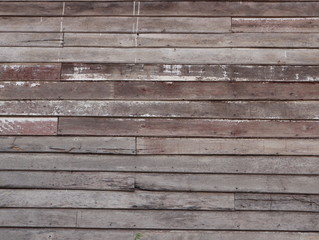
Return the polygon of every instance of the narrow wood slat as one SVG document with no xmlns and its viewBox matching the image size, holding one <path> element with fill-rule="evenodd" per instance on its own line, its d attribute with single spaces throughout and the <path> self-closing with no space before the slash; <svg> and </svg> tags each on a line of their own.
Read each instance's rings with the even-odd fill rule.
<svg viewBox="0 0 319 240">
<path fill-rule="evenodd" d="M 319 176 L 300 176 L 264 175 L 225 175 L 219 174 L 217 175 L 207 174 L 149 174 L 144 173 L 135 175 L 135 187 L 142 190 L 155 191 L 193 191 L 216 192 L 240 192 L 263 193 L 285 193 L 308 194 L 318 194 L 319 190 L 318 186 L 319 182 Z"/>
<path fill-rule="evenodd" d="M 0 206 L 3 208 L 7 207 L 14 208 L 20 207 L 45 208 L 95 208 L 100 209 L 104 208 L 109 209 L 157 209 L 202 210 L 219 210 L 234 209 L 234 194 L 220 193 L 189 193 L 157 192 L 137 191 L 133 192 L 107 191 L 90 191 L 76 190 L 72 191 L 54 190 L 0 190 Z"/>
<path fill-rule="evenodd" d="M 191 119 L 167 119 L 145 118 L 141 119 L 123 118 L 69 118 L 61 117 L 59 121 L 58 131 L 59 135 L 84 135 L 107 136 L 181 136 L 212 137 L 281 137 L 289 138 L 290 137 L 297 137 L 308 138 L 319 137 L 319 122 L 302 121 L 298 122 L 286 121 L 248 121 L 226 120 Z"/>
<path fill-rule="evenodd" d="M 171 82 L 144 82 L 140 81 L 94 82 L 89 83 L 85 82 L 37 82 L 24 81 L 11 82 L 0 82 L 0 100 L 34 100 L 38 99 L 53 100 L 85 100 L 96 99 L 111 100 L 115 99 L 122 100 L 215 100 L 319 100 L 319 83 L 291 83 L 269 82 Z"/>
<path fill-rule="evenodd" d="M 257 155 L 319 155 L 318 140 L 316 139 L 213 139 L 201 138 L 203 139 L 195 138 L 139 138 L 137 140 L 137 149 L 139 154 L 189 154 L 193 155 L 202 154 L 222 154 Z"/>
<path fill-rule="evenodd" d="M 61 64 L 55 63 L 51 64 L 39 63 L 29 63 L 31 64 L 23 63 L 11 63 L 13 64 L 6 63 L 2 63 L 4 64 L 0 64 L 0 80 L 6 80 L 4 81 L 12 80 L 16 80 L 20 81 L 27 80 L 38 80 L 36 81 L 42 80 L 46 81 L 51 80 L 55 80 L 55 81 L 60 79 Z"/>
<path fill-rule="evenodd" d="M 269 174 L 301 174 L 305 175 L 318 174 L 319 170 L 319 157 L 289 156 L 196 156 L 180 155 L 176 156 L 170 155 L 147 155 L 127 156 L 123 155 L 119 156 L 113 155 L 70 154 L 20 153 L 1 153 L 0 170 L 26 170 L 57 171 L 111 171 L 134 172 L 160 172 L 183 173 L 210 173 Z"/>
<path fill-rule="evenodd" d="M 27 2 L 20 4 L 22 3 L 6 2 L 1 2 L 0 5 L 0 16 L 47 16 L 58 15 L 62 15 L 63 7 L 63 3 L 61 2 L 55 2 L 57 3 L 51 2 Z"/>
<path fill-rule="evenodd" d="M 232 18 L 232 31 L 235 32 L 276 32 L 280 33 L 285 32 L 319 32 L 319 18 Z"/>
<path fill-rule="evenodd" d="M 32 118 L 26 117 L 28 118 L 0 118 L 0 135 L 57 135 L 58 119 L 56 118 Z"/>
<path fill-rule="evenodd" d="M 0 17 L 0 31 L 7 32 L 5 31 L 12 32 L 60 32 L 61 30 L 61 17 L 40 17 L 42 16 L 36 17 L 11 17 L 5 16 L 7 17 Z"/>
<path fill-rule="evenodd" d="M 134 178 L 128 175 L 117 173 L 102 173 L 80 172 L 40 172 L 16 171 L 18 172 L 10 171 L 2 171 L 0 175 L 0 188 L 31 188 L 42 189 L 40 188 L 49 189 L 80 189 L 103 190 L 113 190 L 134 191 Z"/>
<path fill-rule="evenodd" d="M 33 47 L 37 46 L 46 47 L 57 47 L 62 46 L 62 39 L 63 34 L 61 33 L 18 33 L 14 32 L 12 33 L 0 33 L 0 46 L 11 46 L 26 47 L 28 46 Z"/>
<path fill-rule="evenodd" d="M 311 82 L 319 80 L 319 66 L 279 66 L 273 65 L 269 66 L 247 65 L 210 65 L 212 64 L 197 65 L 151 64 L 106 64 L 62 63 L 62 69 L 61 78 L 66 81 L 93 81 L 120 80 L 167 81 L 254 81 L 290 81 Z"/>
<path fill-rule="evenodd" d="M 0 50 L 0 59 L 6 59 L 1 62 L 76 62 L 99 63 L 154 63 L 177 64 L 258 64 L 273 64 L 281 65 L 285 64 L 292 65 L 319 65 L 319 49 L 278 49 L 264 48 L 260 49 L 252 48 L 212 48 L 208 49 L 204 48 L 117 48 L 86 48 L 82 47 L 76 48 L 69 47 L 61 48 L 22 47 L 15 48 L 10 47 L 2 47 Z"/>
<path fill-rule="evenodd" d="M 31 100 L 29 101 L 0 101 L 0 115 L 5 116 L 67 116 L 126 117 L 150 117 L 173 118 L 206 118 L 251 119 L 286 119 L 291 120 L 306 119 L 311 120 L 318 119 L 319 115 L 319 106 L 317 101 L 280 101 L 276 102 L 270 101 L 180 101 L 120 101 L 68 100 L 63 100 L 59 101 L 53 100 L 49 101 L 41 100 Z"/>
<path fill-rule="evenodd" d="M 0 137 L 0 152 L 34 152 L 77 153 L 93 153 L 116 154 L 135 154 L 135 138 L 123 138 L 107 137 L 103 138 L 85 137 Z"/>
<path fill-rule="evenodd" d="M 291 232 L 273 232 L 235 231 L 186 231 L 142 230 L 95 230 L 91 229 L 87 230 L 79 229 L 70 229 L 66 230 L 56 229 L 26 229 L 0 228 L 0 234 L 7 240 L 13 240 L 20 239 L 18 240 L 41 239 L 49 239 L 53 237 L 54 240 L 58 239 L 79 240 L 85 240 L 89 239 L 100 240 L 129 239 L 134 239 L 137 233 L 141 233 L 142 237 L 141 239 L 164 240 L 178 239 L 183 240 L 191 239 L 204 240 L 218 239 L 237 240 L 266 240 L 270 239 L 277 240 L 313 240 L 318 238 L 319 234 L 314 232 L 313 233 Z"/>
<path fill-rule="evenodd" d="M 275 211 L 300 211 L 319 212 L 319 195 L 294 195 L 272 194 L 251 194 L 235 193 L 235 208 L 238 210 L 252 210 Z"/>
</svg>

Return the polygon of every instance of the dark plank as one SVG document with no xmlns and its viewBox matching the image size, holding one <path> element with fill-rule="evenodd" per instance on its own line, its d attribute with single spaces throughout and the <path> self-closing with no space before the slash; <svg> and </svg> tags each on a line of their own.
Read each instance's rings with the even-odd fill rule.
<svg viewBox="0 0 319 240">
<path fill-rule="evenodd" d="M 29 101 L 0 101 L 0 115 L 5 116 L 61 116 L 120 117 L 150 117 L 173 118 L 201 118 L 246 119 L 279 119 L 298 120 L 302 119 L 313 120 L 318 119 L 319 107 L 317 101 L 223 101 L 123 101 L 71 100 L 63 100 L 59 101 L 55 100 L 48 101 L 42 100 L 31 100 Z"/>
<path fill-rule="evenodd" d="M 310 82 L 319 80 L 319 66 L 281 66 L 235 65 L 183 65 L 161 64 L 95 64 L 73 63 L 62 63 L 62 79 L 68 81 L 79 81 L 83 80 L 87 81 L 126 80 L 161 81 L 234 81 L 295 81 Z"/>
<path fill-rule="evenodd" d="M 137 172 L 160 172 L 183 173 L 213 173 L 266 174 L 301 174 L 305 175 L 318 174 L 319 170 L 319 157 L 287 156 L 195 156 L 177 155 L 179 156 L 159 155 L 118 156 L 112 155 L 71 154 L 19 153 L 1 153 L 0 170 L 28 170 L 32 171 L 36 170 L 47 171 L 108 171 Z"/>
<path fill-rule="evenodd" d="M 8 33 L 0 33 L 0 46 L 12 46 L 25 47 L 30 46 L 30 47 L 34 46 L 49 47 L 57 47 L 62 46 L 62 33 L 15 33 L 17 32 L 10 33 L 6 32 Z"/>
<path fill-rule="evenodd" d="M 223 154 L 256 155 L 319 155 L 318 139 L 229 139 L 185 138 L 143 138 L 139 137 L 137 140 L 137 149 L 139 154 L 189 154 L 193 155 L 202 154 Z"/>
<path fill-rule="evenodd" d="M 25 2 L 21 4 L 22 3 L 6 2 L 0 2 L 0 16 L 45 16 L 62 15 L 63 7 L 63 3 L 61 2 Z"/>
<path fill-rule="evenodd" d="M 5 63 L 1 64 L 0 65 L 0 80 L 6 80 L 4 81 L 13 80 L 21 80 L 19 81 L 28 80 L 46 80 L 44 81 L 53 80 L 59 80 L 60 78 L 61 64 L 57 64 L 33 63 L 28 64 L 26 63 L 13 63 L 11 64 Z"/>
<path fill-rule="evenodd" d="M 157 192 L 138 191 L 132 192 L 108 191 L 94 191 L 72 190 L 68 191 L 60 190 L 18 190 L 0 190 L 0 207 L 21 208 L 76 208 L 119 209 L 157 209 L 202 210 L 219 210 L 234 209 L 234 194 L 230 193 L 191 193 Z"/>
<path fill-rule="evenodd" d="M 276 32 L 280 33 L 285 32 L 319 32 L 319 18 L 232 18 L 232 31 L 235 32 Z"/>
<path fill-rule="evenodd" d="M 135 183 L 134 177 L 126 174 L 116 173 L 103 173 L 81 172 L 42 172 L 14 171 L 2 171 L 0 175 L 0 188 L 14 188 L 57 189 L 80 189 L 103 190 L 112 190 L 133 191 Z"/>
<path fill-rule="evenodd" d="M 215 192 L 234 192 L 267 193 L 284 193 L 307 194 L 318 194 L 319 190 L 318 186 L 319 182 L 319 176 L 314 176 L 266 175 L 229 175 L 217 174 L 218 175 L 207 174 L 148 174 L 144 173 L 135 175 L 135 187 L 142 190 L 153 191 L 192 191 Z"/>
<path fill-rule="evenodd" d="M 58 119 L 56 118 L 32 118 L 28 117 L 26 118 L 0 118 L 0 135 L 57 135 Z"/>
<path fill-rule="evenodd" d="M 235 208 L 238 210 L 252 210 L 275 211 L 300 211 L 319 212 L 319 195 L 294 195 L 272 194 L 251 194 L 235 193 Z"/>
<path fill-rule="evenodd" d="M 34 152 L 77 153 L 93 153 L 116 154 L 135 154 L 135 138 L 123 138 L 107 137 L 103 138 L 85 137 L 0 137 L 0 152 Z"/>
<path fill-rule="evenodd" d="M 107 136 L 185 136 L 208 137 L 283 137 L 287 138 L 292 137 L 299 137 L 308 138 L 319 137 L 319 122 L 315 121 L 311 122 L 307 121 L 296 122 L 288 121 L 249 121 L 227 120 L 192 119 L 172 119 L 140 118 L 136 119 L 132 118 L 68 118 L 61 117 L 59 121 L 58 131 L 59 135 L 84 135 Z"/>
</svg>

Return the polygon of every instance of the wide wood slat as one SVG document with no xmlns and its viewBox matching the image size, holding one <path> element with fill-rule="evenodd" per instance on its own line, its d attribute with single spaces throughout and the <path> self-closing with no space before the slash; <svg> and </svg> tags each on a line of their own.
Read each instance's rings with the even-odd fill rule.
<svg viewBox="0 0 319 240">
<path fill-rule="evenodd" d="M 70 153 L 92 153 L 115 154 L 135 154 L 135 138 L 126 138 L 106 137 L 102 138 L 86 137 L 0 137 L 0 152 L 35 152 Z"/>
<path fill-rule="evenodd" d="M 65 81 L 93 81 L 116 80 L 122 80 L 165 81 L 236 81 L 276 81 L 311 82 L 319 80 L 319 66 L 279 66 L 273 65 L 269 66 L 247 65 L 213 65 L 209 64 L 201 65 L 197 64 L 193 65 L 155 64 L 94 64 L 72 63 L 62 63 L 61 79 Z"/>
<path fill-rule="evenodd" d="M 47 16 L 58 15 L 62 15 L 63 7 L 63 3 L 61 2 L 55 2 L 57 3 L 51 2 L 31 2 L 23 3 L 23 8 L 21 3 L 15 3 L 8 1 L 10 2 L 1 2 L 0 5 L 0 16 Z"/>
<path fill-rule="evenodd" d="M 254 211 L 258 210 L 269 211 L 300 211 L 319 212 L 319 195 L 294 195 L 272 194 L 251 194 L 235 193 L 235 208 L 238 210 L 247 210 Z"/>
<path fill-rule="evenodd" d="M 18 172 L 8 171 L 9 172 L 2 171 L 0 175 L 0 188 L 32 188 L 41 189 L 39 188 L 48 189 L 80 189 L 103 190 L 111 190 L 134 191 L 134 178 L 128 175 L 121 174 L 117 173 L 100 173 L 78 172 L 28 172 L 16 171 Z"/>
<path fill-rule="evenodd" d="M 209 137 L 282 137 L 288 138 L 291 137 L 297 137 L 308 138 L 319 137 L 319 122 L 315 121 L 292 122 L 290 121 L 248 121 L 226 120 L 191 119 L 172 119 L 140 118 L 136 119 L 128 118 L 65 118 L 63 117 L 59 119 L 58 133 L 61 135 L 77 135 L 114 136 L 186 136 Z"/>
<path fill-rule="evenodd" d="M 57 47 L 62 46 L 62 33 L 0 33 L 0 46 L 14 46 L 23 47 L 32 46 L 51 47 Z"/>
<path fill-rule="evenodd" d="M 55 135 L 57 134 L 58 120 L 57 118 L 0 118 L 0 135 Z"/>
<path fill-rule="evenodd" d="M 42 16 L 36 17 L 13 17 L 3 16 L 5 17 L 0 17 L 0 31 L 7 32 L 60 32 L 61 30 L 61 17 L 40 17 Z"/>
<path fill-rule="evenodd" d="M 64 100 L 58 101 L 54 100 L 50 101 L 40 100 L 31 100 L 29 101 L 0 101 L 0 115 L 5 116 L 66 116 L 127 117 L 150 117 L 173 118 L 206 118 L 251 119 L 286 119 L 294 120 L 303 119 L 314 120 L 319 118 L 319 107 L 317 101 L 280 101 L 276 102 L 270 101 L 179 101 L 101 101 L 89 100 L 85 101 L 81 100 Z"/>
<path fill-rule="evenodd" d="M 169 155 L 132 155 L 128 156 L 124 155 L 119 156 L 113 155 L 69 154 L 21 153 L 1 153 L 0 170 L 28 170 L 32 171 L 36 170 L 47 171 L 106 171 L 137 172 L 156 172 L 185 173 L 202 173 L 265 174 L 291 174 L 314 175 L 319 173 L 319 157 L 289 156 L 195 156 L 181 155 L 177 156 Z"/>
<path fill-rule="evenodd" d="M 75 191 L 52 190 L 0 190 L 0 207 L 15 208 L 19 207 L 52 208 L 95 208 L 99 209 L 103 208 L 110 209 L 162 209 L 207 210 L 221 210 L 234 209 L 234 194 L 220 193 L 187 193 L 157 192 L 135 191 L 136 192 L 91 191 L 73 190 Z"/>
<path fill-rule="evenodd" d="M 184 138 L 137 138 L 137 150 L 139 154 L 189 154 L 193 155 L 202 154 L 210 154 L 251 155 L 319 155 L 318 139 L 230 139 Z"/>
</svg>

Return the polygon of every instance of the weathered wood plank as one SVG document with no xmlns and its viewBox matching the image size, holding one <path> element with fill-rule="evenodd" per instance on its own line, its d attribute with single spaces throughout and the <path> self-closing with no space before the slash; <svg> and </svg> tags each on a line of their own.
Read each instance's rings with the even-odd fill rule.
<svg viewBox="0 0 319 240">
<path fill-rule="evenodd" d="M 253 194 L 235 193 L 235 208 L 238 210 L 255 210 L 278 211 L 302 211 L 319 212 L 319 195 L 294 195 L 272 194 Z"/>
<path fill-rule="evenodd" d="M 12 48 L 14 47 L 2 47 L 0 50 L 0 61 L 7 62 L 76 62 L 99 63 L 154 63 L 177 64 L 207 64 L 208 62 L 212 64 L 276 64 L 281 65 L 285 64 L 294 65 L 319 65 L 319 49 L 279 49 L 263 48 L 259 49 L 253 48 L 163 48 L 88 48 L 81 47 L 77 48 L 70 47 L 60 48 L 24 47 Z"/>
<path fill-rule="evenodd" d="M 212 100 L 319 100 L 319 83 L 291 83 L 269 82 L 177 82 L 156 82 L 134 81 L 100 82 L 93 82 L 89 83 L 85 82 L 37 82 L 24 81 L 11 82 L 0 82 L 0 100 L 7 100 L 88 100 L 92 99 L 97 100 L 111 100 L 115 99 L 120 100 Z"/>
<path fill-rule="evenodd" d="M 126 174 L 120 173 L 103 173 L 81 172 L 42 172 L 16 171 L 2 171 L 0 175 L 0 188 L 29 188 L 42 189 L 40 188 L 49 189 L 80 189 L 103 190 L 112 190 L 133 191 L 134 189 L 135 178 L 131 176 Z"/>
<path fill-rule="evenodd" d="M 0 152 L 39 152 L 82 153 L 93 153 L 116 154 L 135 154 L 135 138 L 126 138 L 106 137 L 102 138 L 86 137 L 0 137 Z"/>
<path fill-rule="evenodd" d="M 319 106 L 317 101 L 245 101 L 107 101 L 85 100 L 87 101 L 73 100 L 63 100 L 59 101 L 53 100 L 49 101 L 41 100 L 31 100 L 29 101 L 0 101 L 0 115 L 5 116 L 61 116 L 120 117 L 150 117 L 173 118 L 207 118 L 240 119 L 277 119 L 298 120 L 302 119 L 307 120 L 319 119 Z"/>
<path fill-rule="evenodd" d="M 142 190 L 155 191 L 193 191 L 216 192 L 240 192 L 263 193 L 285 193 L 308 194 L 318 194 L 319 190 L 318 186 L 319 182 L 319 176 L 300 176 L 264 175 L 226 175 L 220 174 L 216 175 L 208 174 L 148 174 L 144 173 L 135 175 L 135 187 Z"/>
<path fill-rule="evenodd" d="M 31 46 L 36 47 L 34 46 L 49 47 L 57 47 L 62 46 L 62 33 L 18 33 L 14 32 L 10 33 L 6 32 L 8 33 L 0 33 L 0 46 L 13 46 L 24 47 Z"/>
<path fill-rule="evenodd" d="M 25 2 L 21 4 L 22 3 L 6 2 L 1 2 L 0 5 L 0 16 L 45 16 L 62 15 L 63 7 L 63 3 L 61 2 Z"/>
<path fill-rule="evenodd" d="M 17 32 L 22 32 L 20 31 L 27 32 L 60 32 L 61 30 L 61 17 L 42 17 L 38 16 L 40 17 L 0 17 L 0 31 Z"/>
<path fill-rule="evenodd" d="M 318 174 L 319 170 L 319 157 L 285 156 L 195 156 L 178 155 L 180 156 L 166 155 L 149 155 L 127 156 L 79 154 L 74 155 L 70 154 L 20 153 L 1 153 L 0 170 L 16 170 L 67 171 L 111 171 L 134 172 L 154 172 L 189 173 L 210 173 L 269 174 L 301 174 L 305 175 Z"/>
<path fill-rule="evenodd" d="M 319 32 L 319 18 L 232 18 L 232 31 L 235 32 L 276 32 L 280 33 L 285 32 Z"/>
<path fill-rule="evenodd" d="M 7 240 L 13 240 L 48 239 L 57 240 L 61 239 L 76 240 L 85 240 L 89 239 L 100 240 L 129 239 L 134 239 L 137 233 L 141 233 L 141 240 L 170 240 L 174 239 L 185 240 L 191 239 L 204 240 L 220 239 L 231 240 L 270 240 L 268 239 L 277 240 L 313 240 L 319 237 L 319 233 L 285 232 L 272 232 L 234 231 L 180 231 L 140 230 L 97 230 L 89 229 L 91 230 L 71 229 L 67 230 L 55 229 L 26 229 L 0 228 L 0 234 Z"/>
<path fill-rule="evenodd" d="M 31 118 L 27 117 L 29 118 L 0 118 L 0 135 L 57 135 L 58 119 L 56 118 Z"/>
<path fill-rule="evenodd" d="M 319 66 L 279 66 L 273 65 L 269 66 L 247 65 L 213 65 L 209 64 L 201 65 L 183 65 L 161 64 L 95 64 L 73 63 L 63 63 L 62 68 L 61 79 L 68 81 L 95 81 L 118 80 L 166 81 L 238 81 L 290 81 L 311 82 L 319 80 Z"/>
<path fill-rule="evenodd" d="M 234 194 L 230 193 L 189 193 L 157 192 L 137 191 L 131 192 L 109 191 L 90 191 L 76 190 L 72 191 L 54 190 L 0 190 L 0 207 L 4 208 L 6 207 L 15 208 L 20 207 L 31 208 L 95 208 L 100 209 L 104 208 L 109 209 L 157 209 L 202 210 L 217 210 L 234 209 Z"/>
<path fill-rule="evenodd" d="M 202 154 L 219 154 L 260 155 L 319 155 L 318 139 L 213 139 L 201 138 L 203 139 L 195 138 L 143 138 L 139 137 L 137 140 L 137 149 L 139 154 L 189 154 L 193 155 Z"/>
<path fill-rule="evenodd" d="M 192 119 L 167 119 L 145 118 L 141 119 L 123 118 L 68 118 L 63 117 L 59 119 L 58 135 L 84 135 L 107 136 L 185 136 L 208 137 L 283 137 L 287 138 L 292 137 L 297 137 L 308 138 L 319 137 L 319 121 L 303 121 L 299 122 L 285 121 L 248 121 L 226 120 Z"/>
<path fill-rule="evenodd" d="M 13 80 L 21 80 L 19 81 L 28 80 L 38 80 L 36 81 L 43 80 L 47 81 L 50 80 L 59 80 L 60 78 L 61 64 L 57 64 L 33 63 L 27 64 L 29 63 L 2 63 L 4 64 L 0 64 L 0 79 L 1 81 L 6 80 L 4 81 Z"/>
</svg>

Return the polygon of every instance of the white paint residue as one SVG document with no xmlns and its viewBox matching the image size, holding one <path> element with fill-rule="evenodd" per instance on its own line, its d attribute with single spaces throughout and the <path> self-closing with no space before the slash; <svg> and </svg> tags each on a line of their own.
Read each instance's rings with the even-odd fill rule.
<svg viewBox="0 0 319 240">
<path fill-rule="evenodd" d="M 174 74 L 176 75 L 180 75 L 182 74 L 181 69 L 182 69 L 182 65 L 163 65 L 164 69 L 164 73 Z"/>
<path fill-rule="evenodd" d="M 40 86 L 40 83 L 33 83 L 29 86 L 31 87 L 35 87 Z"/>
<path fill-rule="evenodd" d="M 15 85 L 18 86 L 24 86 L 25 84 L 25 82 L 15 82 Z"/>
<path fill-rule="evenodd" d="M 0 88 L 4 88 L 5 86 L 4 85 L 0 85 Z"/>
<path fill-rule="evenodd" d="M 0 123 L 8 123 L 25 122 L 35 122 L 52 121 L 57 121 L 57 118 L 28 118 L 24 117 L 20 118 L 11 117 L 7 118 L 0 118 Z"/>
<path fill-rule="evenodd" d="M 90 69 L 87 67 L 76 67 L 75 65 L 74 69 L 74 73 L 76 74 L 80 74 L 85 70 Z"/>
<path fill-rule="evenodd" d="M 299 80 L 299 74 L 297 74 L 299 73 L 295 74 L 296 80 Z"/>
</svg>

